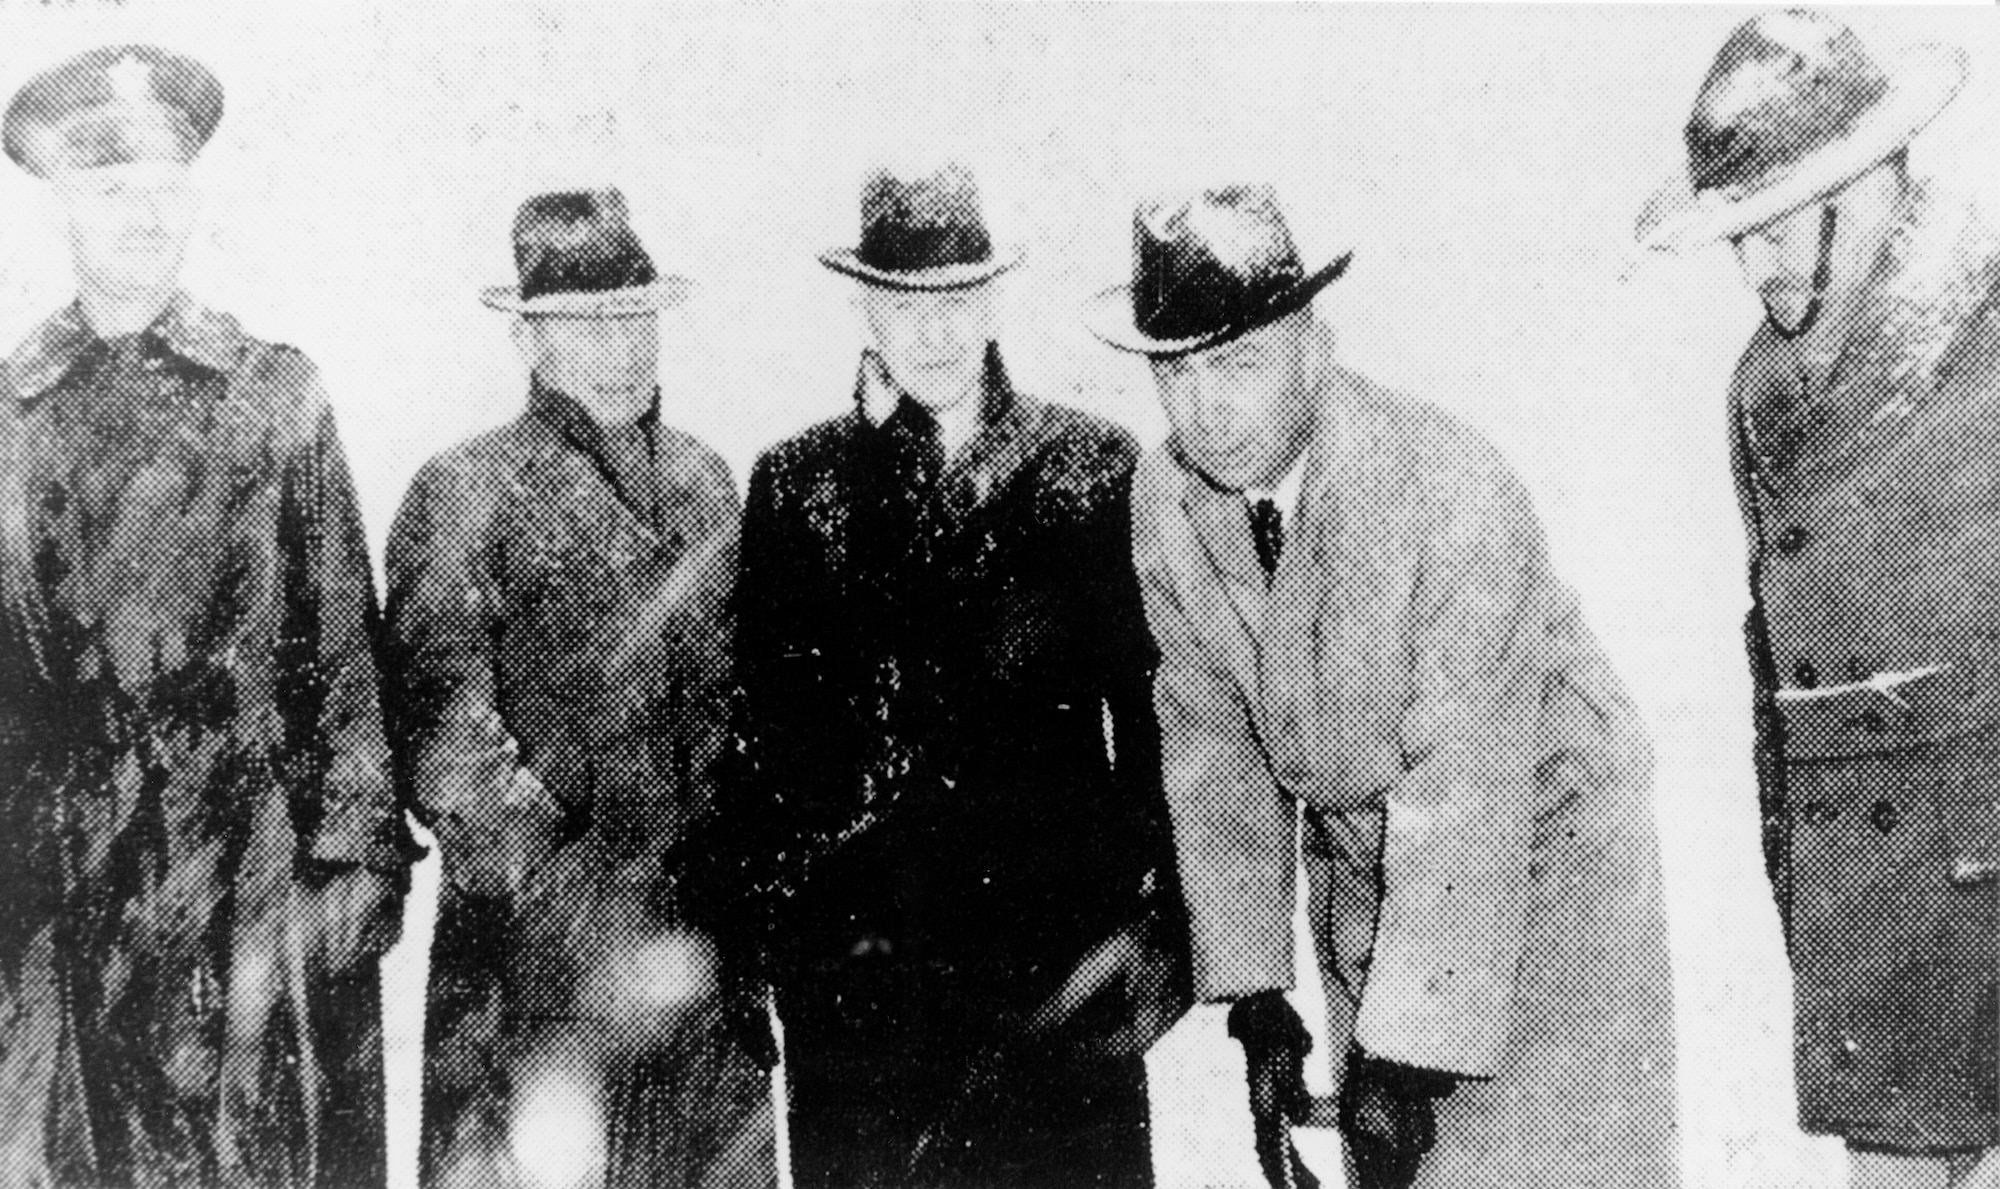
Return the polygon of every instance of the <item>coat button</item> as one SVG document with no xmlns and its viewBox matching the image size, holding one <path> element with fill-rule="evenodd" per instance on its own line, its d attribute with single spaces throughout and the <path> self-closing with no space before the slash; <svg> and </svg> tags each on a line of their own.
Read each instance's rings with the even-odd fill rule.
<svg viewBox="0 0 2000 1189">
<path fill-rule="evenodd" d="M 1869 820 L 1878 830 L 1885 834 L 1890 833 L 1900 824 L 1900 812 L 1895 805 L 1885 799 L 1875 803 L 1870 812 Z"/>
<path fill-rule="evenodd" d="M 1824 801 L 1815 800 L 1807 802 L 1802 808 L 1801 815 L 1808 824 L 1823 827 L 1832 823 L 1839 815 L 1838 808 Z"/>
<path fill-rule="evenodd" d="M 1777 548 L 1782 553 L 1788 555 L 1796 554 L 1803 549 L 1810 539 L 1810 532 L 1802 526 L 1791 526 L 1781 532 L 1776 541 Z"/>
<path fill-rule="evenodd" d="M 1793 674 L 1795 686 L 1802 689 L 1811 689 L 1817 686 L 1818 680 L 1818 674 L 1816 668 L 1809 659 L 1801 659 L 1795 663 Z"/>
<path fill-rule="evenodd" d="M 1868 733 L 1878 735 L 1886 733 L 1888 726 L 1887 718 L 1879 711 L 1871 709 L 1857 716 L 1853 721 L 1862 729 Z"/>
</svg>

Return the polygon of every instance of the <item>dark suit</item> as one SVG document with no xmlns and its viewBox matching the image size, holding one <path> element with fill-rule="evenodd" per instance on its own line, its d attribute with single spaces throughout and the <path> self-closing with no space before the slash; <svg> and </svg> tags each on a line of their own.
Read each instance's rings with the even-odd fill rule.
<svg viewBox="0 0 2000 1189">
<path fill-rule="evenodd" d="M 1100 944 L 1141 917 L 1171 873 L 1148 691 L 1154 656 L 1126 546 L 1133 441 L 1108 423 L 1013 392 L 994 352 L 990 354 L 981 432 L 950 465 L 944 464 L 929 414 L 906 397 L 879 426 L 860 407 L 771 449 L 754 468 L 745 520 L 738 642 L 748 771 L 733 806 L 764 886 L 781 888 L 768 945 L 786 1042 L 794 1171 L 800 1187 L 911 1183 L 1077 1186 L 1150 1183 L 1145 1070 L 1139 1054 L 1088 1057 L 1080 1037 L 1129 1024 L 1134 1007 L 1117 989 L 1054 1036 L 1027 1036 L 1025 1022 Z M 907 1173 L 911 1151 L 927 1128 L 951 1139 L 944 1159 Z"/>
</svg>

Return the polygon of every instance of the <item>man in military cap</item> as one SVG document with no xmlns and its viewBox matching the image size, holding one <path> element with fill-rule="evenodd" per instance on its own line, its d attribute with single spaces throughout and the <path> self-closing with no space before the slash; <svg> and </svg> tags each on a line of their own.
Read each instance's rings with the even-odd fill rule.
<svg viewBox="0 0 2000 1189">
<path fill-rule="evenodd" d="M 0 843 L 8 909 L 0 923 L 0 1162 L 11 1185 L 364 1186 L 384 1181 L 378 957 L 396 937 L 413 846 L 393 797 L 377 700 L 376 608 L 363 535 L 330 409 L 313 365 L 294 348 L 262 342 L 180 290 L 179 269 L 196 210 L 190 165 L 222 116 L 222 88 L 199 62 L 150 46 L 114 46 L 84 54 L 37 76 L 16 94 L 3 117 L 7 156 L 51 186 L 65 222 L 79 292 L 0 366 L 0 798 Z"/>
<path fill-rule="evenodd" d="M 738 643 L 746 771 L 732 790 L 731 820 L 769 911 L 766 954 L 784 1033 L 793 1181 L 804 1189 L 900 1186 L 1007 1189 L 1138 1186 L 1152 1183 L 1145 1049 L 1179 1015 L 1173 960 L 1180 932 L 1149 692 L 1154 653 L 1125 543 L 1134 444 L 1123 429 L 1016 389 L 1000 356 L 996 282 L 1019 258 L 988 235 L 973 175 L 961 165 L 875 170 L 863 186 L 859 244 L 822 254 L 825 266 L 851 279 L 866 335 L 848 410 L 766 451 L 750 476 L 743 534 Z"/>
<path fill-rule="evenodd" d="M 527 409 L 509 423 L 449 450 L 421 470 L 396 521 L 388 548 L 393 734 L 403 795 L 439 839 L 445 874 L 430 968 L 419 1180 L 430 1189 L 534 1189 L 553 1180 L 621 1189 L 756 1189 L 777 1184 L 769 1072 L 776 1060 L 763 990 L 719 969 L 680 890 L 689 840 L 706 822 L 728 724 L 727 601 L 735 579 L 739 503 L 728 467 L 711 448 L 666 422 L 659 385 L 660 311 L 682 299 L 687 281 L 657 273 L 615 189 L 541 193 L 521 204 L 512 239 L 520 284 L 487 291 L 486 304 L 508 313 L 529 373 Z M 603 1167 L 548 1167 L 547 1136 L 574 1132 L 561 1154 L 600 1153 Z"/>
<path fill-rule="evenodd" d="M 1229 1029 L 1245 1049 L 1259 1157 L 1273 1187 L 1316 1183 L 1289 1149 L 1289 1125 L 1312 1120 L 1300 1072 L 1309 1037 L 1283 993 L 1293 982 L 1292 916 L 1301 815 L 1311 926 L 1326 991 L 1340 1127 L 1357 1189 L 1663 1187 L 1678 1183 L 1671 979 L 1650 799 L 1648 749 L 1624 693 L 1549 560 L 1530 500 L 1495 452 L 1468 429 L 1343 367 L 1309 304 L 1347 268 L 1348 256 L 1308 271 L 1269 187 L 1231 184 L 1141 204 L 1134 218 L 1134 276 L 1087 308 L 1091 328 L 1110 345 L 1146 356 L 1174 433 L 1140 463 L 1134 483 L 1133 548 L 1161 658 L 1156 688 L 1166 793 L 1192 927 L 1195 990 L 1203 1000 L 1229 1003 Z"/>
<path fill-rule="evenodd" d="M 2000 780 L 2000 547 L 2000 244 L 1960 200 L 1910 176 L 1906 148 L 1961 87 L 1967 67 L 1959 51 L 1921 46 L 1878 59 L 1838 20 L 1795 10 L 1757 17 L 1738 28 L 1722 47 L 1685 127 L 1686 165 L 1643 216 L 1638 235 L 1651 247 L 1674 250 L 1728 241 L 1766 313 L 1737 367 L 1728 405 L 1735 480 L 1748 537 L 1752 604 L 1746 629 L 1754 678 L 1764 847 L 1795 974 L 1795 1056 L 1801 1126 L 1845 1139 L 1857 1187 L 2000 1184 L 2000 882 L 1995 882 Z"/>
</svg>

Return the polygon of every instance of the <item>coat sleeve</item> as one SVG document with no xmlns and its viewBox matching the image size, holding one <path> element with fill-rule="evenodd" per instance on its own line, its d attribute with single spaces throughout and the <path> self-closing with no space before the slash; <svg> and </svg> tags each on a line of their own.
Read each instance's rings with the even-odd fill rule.
<svg viewBox="0 0 2000 1189">
<path fill-rule="evenodd" d="M 1149 538 L 1160 530 L 1158 509 L 1140 506 L 1135 519 L 1135 545 L 1147 617 L 1161 652 L 1153 692 L 1160 740 L 1162 776 L 1190 928 L 1193 989 L 1198 1000 L 1219 1001 L 1292 986 L 1294 966 L 1292 921 L 1296 888 L 1296 805 L 1273 781 L 1238 686 L 1208 656 L 1200 641 L 1200 629 L 1175 591 L 1164 561 L 1173 544 Z"/>
<path fill-rule="evenodd" d="M 451 467 L 434 462 L 418 475 L 392 529 L 387 556 L 389 579 L 388 619 L 395 713 L 393 730 L 399 786 L 405 802 L 441 841 L 447 878 L 464 891 L 495 896 L 518 894 L 560 840 L 564 810 L 520 759 L 519 743 L 508 730 L 498 702 L 494 652 L 498 629 L 495 588 L 480 549 L 493 499 Z"/>
<path fill-rule="evenodd" d="M 280 517 L 285 576 L 285 626 L 278 650 L 279 702 L 295 820 L 302 831 L 306 856 L 319 862 L 363 866 L 400 876 L 418 852 L 394 795 L 380 699 L 378 652 L 381 640 L 380 614 L 358 509 L 331 410 L 312 365 L 296 352 L 276 347 L 250 365 L 267 373 L 263 379 L 294 392 L 306 427 L 287 465 Z"/>
<path fill-rule="evenodd" d="M 1539 532 L 1526 496 L 1492 457 L 1458 471 L 1431 498 L 1411 608 L 1409 656 L 1411 696 L 1398 724 L 1405 769 L 1387 790 L 1381 875 L 1384 895 L 1356 1029 L 1357 1041 L 1372 1054 L 1407 1064 L 1476 1078 L 1494 1073 L 1510 1028 L 1516 974 L 1525 939 L 1534 778 L 1545 665 L 1548 575 Z"/>
</svg>

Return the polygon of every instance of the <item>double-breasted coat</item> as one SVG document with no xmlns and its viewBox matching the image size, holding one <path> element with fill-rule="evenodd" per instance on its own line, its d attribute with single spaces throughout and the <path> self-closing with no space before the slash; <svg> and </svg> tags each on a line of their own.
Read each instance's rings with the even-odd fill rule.
<svg viewBox="0 0 2000 1189">
<path fill-rule="evenodd" d="M 431 962 L 420 1167 L 426 1186 L 491 1188 L 538 1183 L 537 1148 L 589 1153 L 601 1141 L 607 1185 L 748 1187 L 776 1182 L 768 1080 L 723 1025 L 725 1002 L 711 943 L 686 920 L 666 852 L 710 810 L 712 773 L 727 731 L 727 602 L 734 575 L 739 508 L 731 474 L 713 450 L 647 414 L 622 452 L 579 404 L 537 384 L 521 417 L 437 457 L 417 475 L 392 532 L 388 556 L 395 745 L 403 794 L 438 839 L 445 870 Z"/>
<path fill-rule="evenodd" d="M 400 883 L 412 854 L 393 796 L 377 698 L 377 610 L 363 536 L 330 410 L 313 365 L 295 349 L 254 340 L 232 319 L 180 296 L 147 331 L 104 342 L 72 305 L 35 330 L 0 370 L 0 809 L 0 1165 L 10 1186 L 381 1185 L 385 1172 L 376 956 L 333 970 L 307 907 L 322 877 L 364 864 Z"/>
<path fill-rule="evenodd" d="M 1172 438 L 1142 462 L 1135 485 L 1135 555 L 1162 656 L 1157 688 L 1166 789 L 1192 926 L 1196 994 L 1214 1000 L 1292 985 L 1292 913 L 1301 805 L 1312 931 L 1327 992 L 1336 1079 L 1351 1037 L 1379 1057 L 1469 1078 L 1439 1104 L 1438 1139 L 1417 1180 L 1421 1186 L 1664 1186 L 1678 1182 L 1671 977 L 1648 787 L 1648 751 L 1623 692 L 1547 559 L 1530 501 L 1488 445 L 1428 407 L 1392 394 L 1327 362 L 1317 382 L 1320 408 L 1286 545 L 1270 584 L 1257 556 L 1244 497 L 1214 488 L 1178 460 Z"/>
<path fill-rule="evenodd" d="M 1753 604 L 1747 631 L 1757 687 L 1758 754 L 1767 859 L 1784 916 L 1795 981 L 1795 1055 L 1803 1128 L 1897 1150 L 1965 1149 L 2000 1144 L 2000 855 L 2000 448 L 2000 244 L 1963 202 L 1915 189 L 1858 300 L 1841 310 L 1825 356 L 1811 359 L 1764 327 L 1751 342 L 1734 377 L 1729 422 L 1738 491 L 1748 533 Z"/>
<path fill-rule="evenodd" d="M 1113 988 L 1054 1035 L 1030 1035 L 1029 1022 L 1122 933 L 1144 921 L 1171 874 L 1148 689 L 1155 658 L 1126 547 L 1133 440 L 1111 424 L 1015 391 L 990 348 L 979 433 L 954 460 L 943 459 L 929 413 L 889 387 L 866 356 L 854 409 L 766 452 L 752 473 L 745 517 L 738 643 L 746 766 L 733 807 L 760 883 L 776 889 L 769 963 L 785 1034 L 794 1178 L 803 1187 L 922 1183 L 1005 1186 L 1150 1183 L 1145 1066 L 1138 1052 L 1103 1053 L 1078 1038 L 1129 1024 L 1140 1003 Z M 948 1151 L 935 1164 L 909 1160 L 928 1130 Z"/>
</svg>

